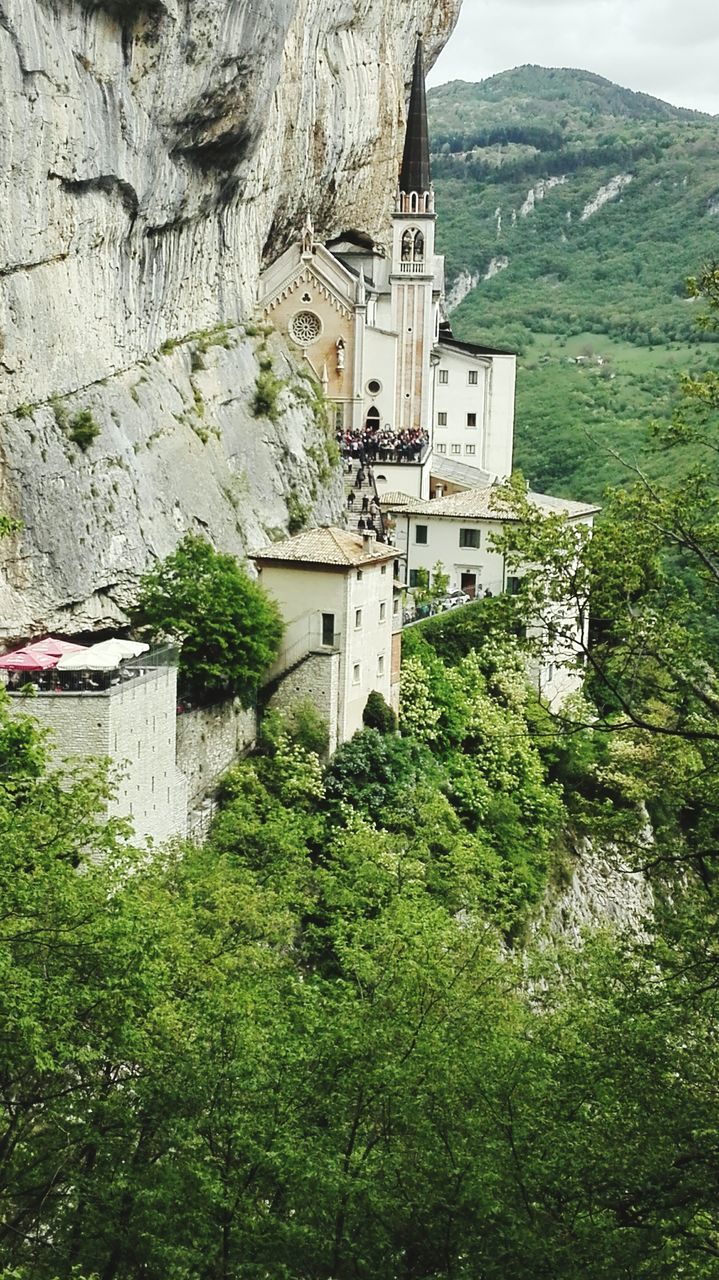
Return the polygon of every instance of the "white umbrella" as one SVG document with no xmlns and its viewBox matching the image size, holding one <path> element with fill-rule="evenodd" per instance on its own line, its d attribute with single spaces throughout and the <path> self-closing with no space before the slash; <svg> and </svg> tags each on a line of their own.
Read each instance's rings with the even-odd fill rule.
<svg viewBox="0 0 719 1280">
<path fill-rule="evenodd" d="M 116 639 L 110 639 L 91 646 L 83 652 L 65 655 L 57 664 L 56 670 L 111 670 L 117 668 L 124 659 L 137 656 L 149 650 L 149 645 L 145 643 Z"/>
</svg>

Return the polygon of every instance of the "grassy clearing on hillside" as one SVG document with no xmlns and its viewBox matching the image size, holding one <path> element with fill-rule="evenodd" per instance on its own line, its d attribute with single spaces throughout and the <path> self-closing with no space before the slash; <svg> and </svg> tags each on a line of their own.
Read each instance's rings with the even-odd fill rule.
<svg viewBox="0 0 719 1280">
<path fill-rule="evenodd" d="M 515 464 L 537 488 L 585 500 L 600 500 L 606 487 L 629 482 L 635 465 L 658 479 L 676 475 L 677 459 L 676 451 L 670 465 L 664 453 L 658 449 L 650 428 L 653 421 L 668 419 L 679 399 L 679 374 L 717 366 L 716 349 L 677 344 L 644 348 L 585 333 L 566 338 L 552 334 L 537 335 L 518 364 L 515 444 Z M 694 456 L 690 450 L 681 455 L 688 466 Z"/>
</svg>

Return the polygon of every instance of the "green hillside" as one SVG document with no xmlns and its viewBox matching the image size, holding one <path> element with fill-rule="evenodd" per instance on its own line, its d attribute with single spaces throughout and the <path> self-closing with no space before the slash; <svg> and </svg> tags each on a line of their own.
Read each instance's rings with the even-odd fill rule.
<svg viewBox="0 0 719 1280">
<path fill-rule="evenodd" d="M 719 119 L 673 106 L 582 71 L 525 66 L 476 84 L 455 82 L 430 91 L 429 100 L 439 218 L 439 249 L 447 255 L 449 284 L 463 276 L 469 291 L 451 315 L 456 332 L 465 338 L 520 351 L 515 460 L 535 485 L 592 499 L 627 473 L 622 456 L 660 473 L 663 461 L 653 448 L 648 423 L 671 412 L 679 372 L 717 364 L 716 340 L 696 330 L 697 306 L 685 297 L 685 279 L 719 255 Z"/>
</svg>

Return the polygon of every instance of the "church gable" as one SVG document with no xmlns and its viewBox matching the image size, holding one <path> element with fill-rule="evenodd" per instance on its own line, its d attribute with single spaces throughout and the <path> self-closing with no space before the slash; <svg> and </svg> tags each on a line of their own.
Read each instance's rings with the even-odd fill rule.
<svg viewBox="0 0 719 1280">
<path fill-rule="evenodd" d="M 349 296 L 343 297 L 340 292 L 313 270 L 313 264 L 300 260 L 294 273 L 270 294 L 265 296 L 260 303 L 264 315 L 270 320 L 283 303 L 293 302 L 300 306 L 306 306 L 318 301 L 331 308 L 347 321 L 353 316 L 353 308 Z"/>
<path fill-rule="evenodd" d="M 259 307 L 269 319 L 278 307 L 296 294 L 310 293 L 348 320 L 353 313 L 356 293 L 356 281 L 344 265 L 324 246 L 315 241 L 311 223 L 308 218 L 301 240 L 292 246 L 264 272 L 261 279 Z"/>
</svg>

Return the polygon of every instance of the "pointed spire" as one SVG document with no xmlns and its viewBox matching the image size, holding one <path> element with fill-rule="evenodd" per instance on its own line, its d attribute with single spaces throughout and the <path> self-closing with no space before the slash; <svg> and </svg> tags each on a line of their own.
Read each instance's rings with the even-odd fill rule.
<svg viewBox="0 0 719 1280">
<path fill-rule="evenodd" d="M 314 228 L 310 211 L 307 209 L 306 216 L 302 231 L 302 250 L 303 256 L 311 256 L 314 251 Z"/>
<path fill-rule="evenodd" d="M 415 192 L 420 193 L 429 192 L 431 185 L 430 158 L 423 51 L 422 41 L 420 36 L 416 48 L 412 87 L 408 112 L 406 136 L 403 159 L 399 182 L 400 190 L 405 193 Z"/>
</svg>

